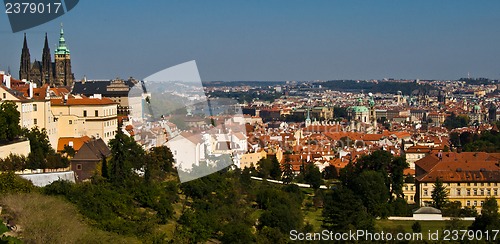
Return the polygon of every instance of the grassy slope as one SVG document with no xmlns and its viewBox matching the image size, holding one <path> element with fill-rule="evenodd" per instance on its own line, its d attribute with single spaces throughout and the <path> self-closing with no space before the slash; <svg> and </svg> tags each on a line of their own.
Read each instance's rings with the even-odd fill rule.
<svg viewBox="0 0 500 244">
<path fill-rule="evenodd" d="M 20 239 L 28 243 L 140 243 L 137 239 L 130 237 L 126 237 L 96 229 L 89 226 L 78 212 L 75 206 L 61 198 L 52 196 L 48 196 L 35 193 L 29 193 L 27 194 L 15 194 L 0 196 L 0 203 L 4 208 L 5 212 L 1 214 L 8 216 L 16 221 L 17 225 L 21 227 Z"/>
</svg>

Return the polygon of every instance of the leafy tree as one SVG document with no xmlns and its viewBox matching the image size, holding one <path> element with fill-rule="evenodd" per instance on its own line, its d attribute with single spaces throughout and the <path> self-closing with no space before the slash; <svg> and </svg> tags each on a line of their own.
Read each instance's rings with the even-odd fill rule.
<svg viewBox="0 0 500 244">
<path fill-rule="evenodd" d="M 373 217 L 369 215 L 361 200 L 349 189 L 345 187 L 339 187 L 326 194 L 323 212 L 324 221 L 323 219 L 323 227 L 329 230 L 338 232 L 343 231 L 359 229 L 368 230 L 373 230 L 374 226 Z"/>
<path fill-rule="evenodd" d="M 469 228 L 469 229 L 474 230 L 480 230 L 484 231 L 488 230 L 499 229 L 500 227 L 500 217 L 498 211 L 498 205 L 497 201 L 494 196 L 486 199 L 482 207 L 481 213 L 475 220 Z"/>
<path fill-rule="evenodd" d="M 322 175 L 318 168 L 314 165 L 314 164 L 311 163 L 307 164 L 304 176 L 304 179 L 307 184 L 310 184 L 311 187 L 315 189 L 319 189 L 319 188 L 323 182 L 322 177 Z"/>
<path fill-rule="evenodd" d="M 103 156 L 102 158 L 101 175 L 103 177 L 107 179 L 109 178 L 109 174 L 108 163 L 106 157 Z"/>
<path fill-rule="evenodd" d="M 75 149 L 72 147 L 68 145 L 64 145 L 64 149 L 63 149 L 62 153 L 64 153 L 71 157 L 74 157 L 76 152 L 75 153 Z"/>
<path fill-rule="evenodd" d="M 433 202 L 432 201 L 432 206 L 438 209 L 442 209 L 445 205 L 447 202 L 448 193 L 445 186 L 444 186 L 442 181 L 437 178 L 435 184 L 434 183 L 434 188 L 431 195 Z"/>
<path fill-rule="evenodd" d="M 365 170 L 371 170 L 379 172 L 383 174 L 385 179 L 384 179 L 387 190 L 390 192 L 389 197 L 395 195 L 398 197 L 402 197 L 403 193 L 402 189 L 404 181 L 404 177 L 403 170 L 408 167 L 406 160 L 402 157 L 394 157 L 390 152 L 382 150 L 378 150 L 369 155 L 365 155 L 360 158 L 356 164 L 356 170 L 357 174 Z"/>
<path fill-rule="evenodd" d="M 290 161 L 289 154 L 286 154 L 284 159 L 285 163 L 283 166 L 283 174 L 282 181 L 286 184 L 290 184 L 293 180 L 294 178 L 293 167 L 290 163 Z"/>
<path fill-rule="evenodd" d="M 0 173 L 0 195 L 6 194 L 9 193 L 27 193 L 32 191 L 35 189 L 31 181 L 24 179 L 19 176 L 14 174 L 14 172 L 10 171 L 8 172 Z"/>
<path fill-rule="evenodd" d="M 458 116 L 454 113 L 453 112 L 450 116 L 446 117 L 444 122 L 443 125 L 445 127 L 449 130 L 456 129 L 454 128 L 459 128 L 468 126 L 470 119 L 465 115 L 458 115 Z"/>
<path fill-rule="evenodd" d="M 362 201 L 366 207 L 368 212 L 374 216 L 384 217 L 388 214 L 387 211 L 387 204 L 389 197 L 389 193 L 385 185 L 384 180 L 384 176 L 379 172 L 373 171 L 367 170 L 369 171 L 364 171 L 357 177 L 354 180 L 352 188 L 353 192 L 359 195 Z"/>
<path fill-rule="evenodd" d="M 259 161 L 258 163 L 258 167 L 257 169 L 259 177 L 266 178 L 270 177 L 270 178 L 278 180 L 281 176 L 281 167 L 276 157 L 267 157 L 269 158 L 264 158 Z"/>
<path fill-rule="evenodd" d="M 222 232 L 223 232 L 223 236 L 221 238 L 222 243 L 243 243 L 241 244 L 251 243 L 255 241 L 255 238 L 250 227 L 250 226 L 244 224 L 239 222 L 235 222 L 237 223 L 229 223 L 224 226 Z"/>
<path fill-rule="evenodd" d="M 326 167 L 325 168 L 323 172 L 323 178 L 327 180 L 332 179 L 336 179 L 338 178 L 338 174 L 337 170 L 334 165 L 330 165 Z"/>
<path fill-rule="evenodd" d="M 294 209 L 290 209 L 290 207 L 283 204 L 279 204 L 281 205 L 274 206 L 268 210 L 263 213 L 259 219 L 259 227 L 262 228 L 265 226 L 274 228 L 278 228 L 282 233 L 288 233 L 292 230 L 301 228 L 302 224 L 303 218 L 300 211 L 294 211 Z"/>
<path fill-rule="evenodd" d="M 412 225 L 412 231 L 415 233 L 420 233 L 422 230 L 421 224 L 417 221 Z"/>
<path fill-rule="evenodd" d="M 132 138 L 127 136 L 119 129 L 115 136 L 109 143 L 111 149 L 111 153 L 112 157 L 110 161 L 109 177 L 112 182 L 118 184 L 122 184 L 131 178 L 133 174 L 133 169 L 141 169 L 144 165 L 144 152 L 140 145 L 135 142 Z"/>
<path fill-rule="evenodd" d="M 49 139 L 45 128 L 40 129 L 37 127 L 35 127 L 30 130 L 25 130 L 24 132 L 25 136 L 30 140 L 30 146 L 31 150 L 28 156 L 28 168 L 33 169 L 46 168 L 47 164 L 47 159 L 48 155 L 52 155 L 56 153 L 52 147 L 51 147 Z"/>
<path fill-rule="evenodd" d="M 0 105 L 0 141 L 8 140 L 6 141 L 12 141 L 18 137 L 21 133 L 21 128 L 19 124 L 20 118 L 20 114 L 15 103 L 11 101 L 3 101 Z"/>
</svg>

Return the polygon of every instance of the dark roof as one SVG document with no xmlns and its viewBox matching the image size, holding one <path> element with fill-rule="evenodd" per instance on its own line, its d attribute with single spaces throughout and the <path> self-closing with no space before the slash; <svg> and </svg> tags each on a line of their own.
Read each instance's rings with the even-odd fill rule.
<svg viewBox="0 0 500 244">
<path fill-rule="evenodd" d="M 105 157 L 110 156 L 111 152 L 102 139 L 94 139 L 87 142 L 86 142 L 81 146 L 79 151 L 77 152 L 72 160 L 77 160 L 96 161 L 101 160 L 103 156 Z"/>
<path fill-rule="evenodd" d="M 413 212 L 413 214 L 441 214 L 441 210 L 431 207 L 422 207 L 418 209 Z"/>
<path fill-rule="evenodd" d="M 89 96 L 96 94 L 101 94 L 104 96 L 128 96 L 128 91 L 108 91 L 106 86 L 110 85 L 113 80 L 91 80 L 93 81 L 79 82 L 75 82 L 73 88 L 71 92 L 73 94 L 80 94 L 84 95 Z M 134 87 L 135 83 L 132 79 L 128 79 L 123 82 L 130 88 Z"/>
</svg>

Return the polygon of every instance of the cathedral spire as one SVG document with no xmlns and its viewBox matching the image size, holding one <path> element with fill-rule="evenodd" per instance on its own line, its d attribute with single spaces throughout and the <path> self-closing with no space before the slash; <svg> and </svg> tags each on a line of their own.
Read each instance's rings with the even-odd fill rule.
<svg viewBox="0 0 500 244">
<path fill-rule="evenodd" d="M 19 74 L 19 79 L 23 79 L 30 80 L 31 63 L 30 54 L 27 42 L 26 33 L 24 33 L 24 41 L 21 56 Z"/>
<path fill-rule="evenodd" d="M 68 48 L 67 49 L 64 36 L 64 32 L 62 22 L 61 25 L 60 34 L 58 46 L 55 52 L 56 55 L 59 55 L 70 54 L 70 52 Z"/>
<path fill-rule="evenodd" d="M 27 41 L 26 37 L 26 33 L 24 33 L 24 37 L 23 50 L 28 49 Z"/>
<path fill-rule="evenodd" d="M 53 79 L 52 66 L 51 55 L 49 46 L 48 41 L 47 33 L 45 33 L 45 41 L 43 50 L 42 55 L 42 74 L 41 81 L 42 79 L 42 84 L 49 83 Z"/>
</svg>

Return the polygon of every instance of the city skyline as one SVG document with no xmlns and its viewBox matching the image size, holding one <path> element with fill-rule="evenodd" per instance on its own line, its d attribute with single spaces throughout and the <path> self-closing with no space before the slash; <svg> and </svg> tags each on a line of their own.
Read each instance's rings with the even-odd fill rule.
<svg viewBox="0 0 500 244">
<path fill-rule="evenodd" d="M 44 36 L 48 32 L 51 51 L 57 42 L 60 22 L 64 22 L 68 47 L 72 50 L 72 61 L 76 80 L 80 80 L 85 74 L 89 79 L 111 79 L 118 76 L 124 78 L 131 76 L 141 79 L 162 69 L 191 60 L 197 60 L 202 80 L 314 80 L 399 78 L 404 79 L 457 79 L 468 76 L 500 79 L 500 61 L 497 57 L 500 52 L 500 34 L 495 32 L 495 24 L 500 18 L 495 12 L 500 3 L 492 1 L 479 4 L 472 1 L 437 2 L 433 1 L 348 1 L 319 1 L 307 4 L 299 1 L 248 2 L 238 1 L 201 2 L 189 1 L 170 1 L 165 3 L 113 2 L 81 2 L 77 8 L 58 19 L 26 31 L 32 59 L 41 60 Z M 6 15 L 2 15 L 0 30 L 4 45 L 0 52 L 3 58 L 0 64 L 0 70 L 7 70 L 9 66 L 12 73 L 17 74 L 22 46 L 23 32 L 11 34 Z"/>
</svg>

